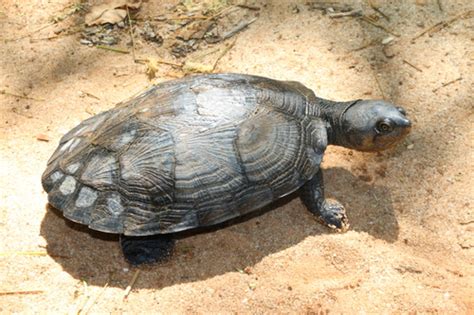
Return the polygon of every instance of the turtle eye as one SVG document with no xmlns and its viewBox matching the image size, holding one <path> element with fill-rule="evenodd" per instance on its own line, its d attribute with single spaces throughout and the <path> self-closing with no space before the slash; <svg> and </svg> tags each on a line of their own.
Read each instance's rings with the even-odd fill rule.
<svg viewBox="0 0 474 315">
<path fill-rule="evenodd" d="M 390 120 L 385 119 L 378 122 L 376 128 L 379 133 L 383 133 L 382 134 L 391 132 L 393 129 L 393 128 L 392 124 Z"/>
</svg>

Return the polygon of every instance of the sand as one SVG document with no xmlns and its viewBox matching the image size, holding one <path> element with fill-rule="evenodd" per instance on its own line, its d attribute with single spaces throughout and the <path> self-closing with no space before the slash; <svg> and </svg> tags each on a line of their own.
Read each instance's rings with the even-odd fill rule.
<svg viewBox="0 0 474 315">
<path fill-rule="evenodd" d="M 1 44 L 0 51 L 0 97 L 0 313 L 58 313 L 77 312 L 81 307 L 92 313 L 158 313 L 166 314 L 246 313 L 445 313 L 466 314 L 474 312 L 473 124 L 473 17 L 462 18 L 411 41 L 414 37 L 438 23 L 474 9 L 471 0 L 442 1 L 442 11 L 436 1 L 374 1 L 390 20 L 381 17 L 376 23 L 401 36 L 392 35 L 370 23 L 354 17 L 332 18 L 304 2 L 255 2 L 260 8 L 258 20 L 234 37 L 236 43 L 217 65 L 216 72 L 239 72 L 302 82 L 322 97 L 338 100 L 365 98 L 384 98 L 405 107 L 413 123 L 412 134 L 395 148 L 378 154 L 362 153 L 330 146 L 324 157 L 327 196 L 340 200 L 347 209 L 352 228 L 346 233 L 335 233 L 317 223 L 296 195 L 288 196 L 258 215 L 223 228 L 181 238 L 172 257 L 166 264 L 132 268 L 123 260 L 116 236 L 94 233 L 67 221 L 47 206 L 47 197 L 41 186 L 40 177 L 61 136 L 91 114 L 106 110 L 150 85 L 144 65 L 134 63 L 130 55 L 80 45 L 80 33 L 54 35 L 62 26 L 67 30 L 84 20 L 84 12 L 76 13 L 66 21 L 38 30 L 70 5 L 68 1 L 22 1 L 4 0 L 0 5 Z M 143 40 L 137 40 L 137 53 L 176 61 L 166 48 L 166 38 L 163 46 L 155 47 Z M 158 4 L 151 1 L 142 5 L 143 17 L 165 14 L 172 3 Z M 155 82 L 173 79 L 170 66 L 159 68 Z M 346 1 L 367 14 L 378 14 L 365 3 Z M 141 270 L 127 299 L 124 293 L 137 270 Z M 391 36 L 394 40 L 386 47 L 380 43 Z"/>
</svg>

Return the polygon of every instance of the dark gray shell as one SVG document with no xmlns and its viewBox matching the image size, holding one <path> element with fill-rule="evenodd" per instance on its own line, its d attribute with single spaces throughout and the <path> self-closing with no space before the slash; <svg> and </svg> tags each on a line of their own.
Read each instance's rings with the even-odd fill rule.
<svg viewBox="0 0 474 315">
<path fill-rule="evenodd" d="M 254 76 L 229 74 L 199 76 L 163 83 L 150 88 L 132 99 L 84 121 L 65 135 L 50 160 L 42 178 L 43 187 L 48 193 L 49 204 L 62 211 L 65 217 L 100 231 L 130 235 L 148 235 L 175 232 L 222 222 L 260 208 L 279 198 L 296 190 L 317 172 L 327 143 L 325 123 L 316 116 L 309 115 L 310 107 L 308 103 L 316 96 L 300 83 L 276 81 Z"/>
</svg>

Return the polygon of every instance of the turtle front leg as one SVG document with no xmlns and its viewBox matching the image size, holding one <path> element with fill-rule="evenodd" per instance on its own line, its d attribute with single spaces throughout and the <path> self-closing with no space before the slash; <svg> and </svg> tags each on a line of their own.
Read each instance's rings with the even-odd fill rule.
<svg viewBox="0 0 474 315">
<path fill-rule="evenodd" d="M 345 213 L 345 209 L 342 204 L 334 200 L 326 200 L 324 196 L 324 187 L 322 170 L 320 168 L 319 170 L 312 179 L 305 183 L 300 190 L 300 193 L 302 200 L 308 209 L 324 224 L 333 229 L 340 231 L 345 231 L 350 227 Z"/>
<path fill-rule="evenodd" d="M 160 234 L 162 235 L 142 236 L 130 236 L 120 235 L 120 243 L 124 255 L 127 261 L 133 265 L 148 264 L 157 262 L 161 262 L 170 257 L 174 246 L 174 240 L 169 234 Z"/>
</svg>

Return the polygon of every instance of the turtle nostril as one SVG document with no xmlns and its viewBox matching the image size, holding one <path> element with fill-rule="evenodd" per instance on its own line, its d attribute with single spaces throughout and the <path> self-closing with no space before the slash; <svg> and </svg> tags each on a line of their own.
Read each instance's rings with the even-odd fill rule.
<svg viewBox="0 0 474 315">
<path fill-rule="evenodd" d="M 406 111 L 401 107 L 397 107 L 397 109 L 399 112 L 405 116 L 406 116 Z"/>
<path fill-rule="evenodd" d="M 403 119 L 402 121 L 401 119 L 401 126 L 406 127 L 411 127 L 411 121 L 407 119 Z"/>
</svg>

